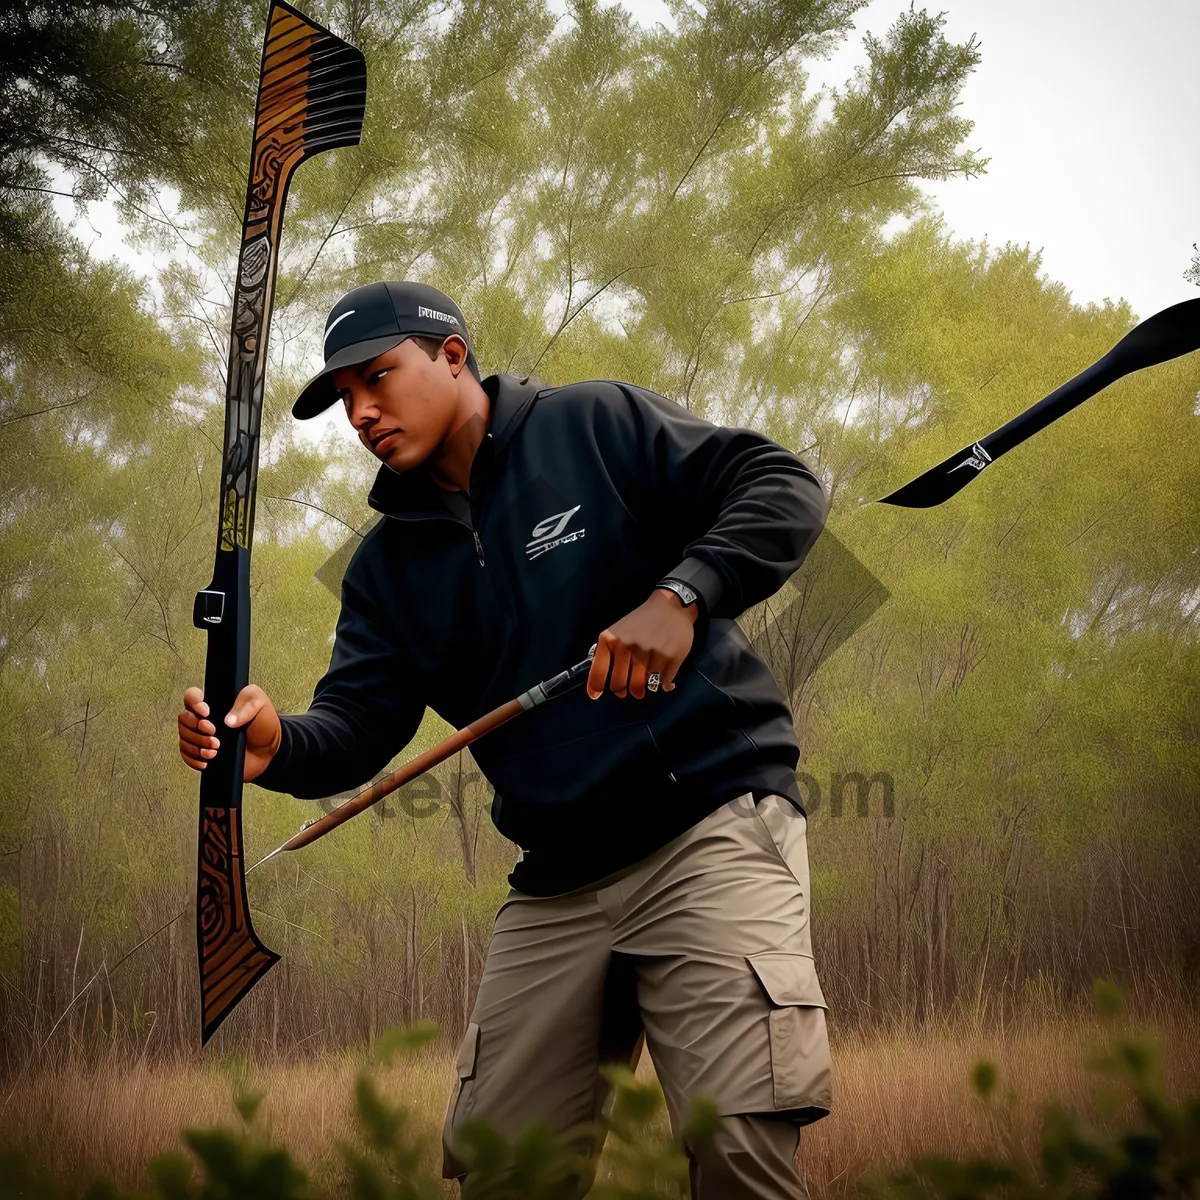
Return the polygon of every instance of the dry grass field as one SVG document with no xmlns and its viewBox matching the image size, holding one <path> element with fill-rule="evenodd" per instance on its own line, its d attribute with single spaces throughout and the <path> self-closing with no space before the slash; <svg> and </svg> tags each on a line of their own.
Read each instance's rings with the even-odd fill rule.
<svg viewBox="0 0 1200 1200">
<path fill-rule="evenodd" d="M 997 1149 L 1006 1142 L 1036 1152 L 1041 1102 L 1053 1098 L 1088 1113 L 1096 1079 L 1084 1064 L 1104 1042 L 1105 1027 L 1091 1019 L 1058 1017 L 1001 1032 L 947 1028 L 939 1033 L 848 1036 L 835 1040 L 835 1107 L 832 1115 L 803 1132 L 799 1159 L 812 1197 L 850 1197 L 861 1174 L 881 1165 L 903 1163 L 914 1153 L 936 1150 L 964 1153 Z M 258 1118 L 267 1134 L 287 1147 L 319 1182 L 332 1182 L 338 1163 L 336 1139 L 353 1137 L 352 1088 L 358 1065 L 348 1056 L 296 1064 L 218 1060 L 206 1065 L 128 1064 L 28 1072 L 5 1084 L 0 1119 L 0 1137 L 8 1146 L 23 1145 L 64 1179 L 81 1182 L 102 1173 L 127 1186 L 141 1182 L 150 1155 L 178 1148 L 181 1127 L 239 1122 L 231 1098 L 240 1088 L 265 1091 Z M 392 1100 L 407 1103 L 419 1128 L 428 1132 L 427 1164 L 436 1172 L 440 1151 L 438 1135 L 453 1073 L 449 1055 L 427 1048 L 397 1065 L 378 1069 L 376 1077 Z M 1163 1049 L 1165 1090 L 1173 1097 L 1200 1092 L 1200 1014 L 1185 1011 L 1138 1022 L 1137 1031 L 1155 1038 Z M 987 1104 L 969 1088 L 969 1069 L 983 1057 L 998 1065 L 1000 1086 Z M 643 1080 L 654 1076 L 648 1053 L 637 1070 Z"/>
</svg>

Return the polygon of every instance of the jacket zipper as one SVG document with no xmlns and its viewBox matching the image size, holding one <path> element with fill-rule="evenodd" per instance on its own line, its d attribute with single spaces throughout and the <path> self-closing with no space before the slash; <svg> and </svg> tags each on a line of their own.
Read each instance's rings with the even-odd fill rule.
<svg viewBox="0 0 1200 1200">
<path fill-rule="evenodd" d="M 449 513 L 443 514 L 432 514 L 417 516 L 412 516 L 396 514 L 385 514 L 392 519 L 402 520 L 449 519 L 471 530 L 475 545 L 478 559 L 481 567 L 485 566 L 484 554 L 479 534 L 472 526 Z"/>
<path fill-rule="evenodd" d="M 485 567 L 485 559 L 482 545 L 480 537 L 476 527 L 474 514 L 472 511 L 470 520 L 472 533 L 475 544 L 477 555 L 481 568 Z M 490 430 L 485 436 L 485 440 L 492 440 L 492 434 Z M 470 512 L 470 501 L 468 498 L 468 507 Z"/>
<path fill-rule="evenodd" d="M 485 559 L 480 537 L 474 526 L 473 519 L 464 522 L 460 517 L 448 512 L 437 512 L 435 513 L 424 513 L 414 516 L 410 515 L 390 513 L 385 515 L 401 520 L 446 519 L 454 520 L 470 529 L 475 545 L 477 557 L 481 567 L 485 567 Z M 490 439 L 493 435 L 489 432 L 486 436 Z"/>
</svg>

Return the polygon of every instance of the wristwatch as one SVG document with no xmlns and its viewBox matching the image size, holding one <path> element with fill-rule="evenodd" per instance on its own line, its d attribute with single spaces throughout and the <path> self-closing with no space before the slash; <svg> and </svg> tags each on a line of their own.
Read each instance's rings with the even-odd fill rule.
<svg viewBox="0 0 1200 1200">
<path fill-rule="evenodd" d="M 696 604 L 701 615 L 704 611 L 702 602 L 700 602 L 699 593 L 683 581 L 667 576 L 655 585 L 655 589 L 665 589 L 670 590 L 678 596 L 685 607 Z"/>
</svg>

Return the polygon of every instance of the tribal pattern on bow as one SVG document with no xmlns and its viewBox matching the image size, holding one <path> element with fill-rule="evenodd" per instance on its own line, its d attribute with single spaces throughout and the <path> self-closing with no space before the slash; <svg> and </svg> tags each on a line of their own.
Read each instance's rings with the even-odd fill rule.
<svg viewBox="0 0 1200 1200">
<path fill-rule="evenodd" d="M 212 582 L 196 596 L 192 622 L 208 634 L 204 697 L 213 715 L 227 713 L 249 677 L 249 579 L 267 343 L 277 269 L 279 238 L 289 180 L 301 162 L 325 150 L 359 143 L 366 100 L 365 62 L 362 53 L 280 0 L 270 8 L 264 43 L 241 248 L 234 296 L 226 391 L 226 417 L 219 502 L 216 558 Z M 200 775 L 197 922 L 203 1044 L 209 1039 L 236 1004 L 280 958 L 260 941 L 251 924 L 246 893 L 241 824 L 245 729 L 222 732 L 222 747 Z"/>
</svg>

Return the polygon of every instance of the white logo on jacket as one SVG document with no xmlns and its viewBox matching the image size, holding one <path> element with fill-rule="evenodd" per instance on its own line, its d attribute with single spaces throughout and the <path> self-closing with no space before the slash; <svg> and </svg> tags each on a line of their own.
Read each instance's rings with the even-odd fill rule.
<svg viewBox="0 0 1200 1200">
<path fill-rule="evenodd" d="M 580 509 L 582 505 L 577 505 L 570 509 L 546 518 L 537 523 L 532 530 L 534 537 L 527 545 L 526 555 L 530 560 L 555 547 L 578 539 L 584 536 L 585 530 L 581 528 L 563 536 L 563 531 L 573 515 Z"/>
</svg>

